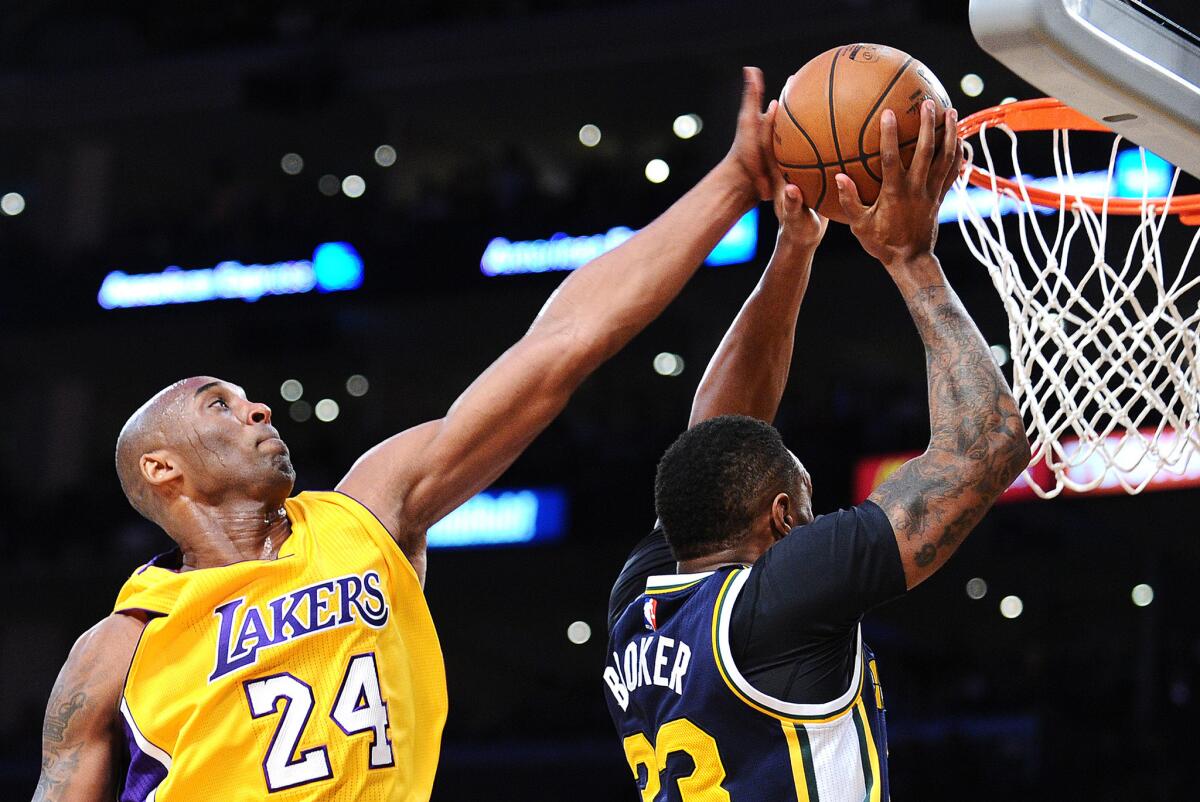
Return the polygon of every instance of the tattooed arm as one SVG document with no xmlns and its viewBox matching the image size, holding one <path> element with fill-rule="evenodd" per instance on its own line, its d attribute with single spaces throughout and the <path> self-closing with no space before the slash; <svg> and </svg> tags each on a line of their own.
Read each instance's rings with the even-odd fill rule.
<svg viewBox="0 0 1200 802">
<path fill-rule="evenodd" d="M 956 137 L 955 112 L 947 111 L 943 143 L 935 148 L 933 103 L 927 101 L 921 106 L 922 126 L 913 160 L 906 170 L 899 160 L 895 116 L 885 111 L 881 124 L 883 187 L 877 203 L 863 208 L 852 182 L 842 174 L 837 177 L 838 189 L 852 229 L 866 250 L 882 262 L 903 296 L 926 348 L 931 437 L 926 453 L 906 463 L 874 491 L 869 498 L 883 509 L 894 529 L 903 562 L 907 587 L 911 589 L 940 568 L 995 501 L 1029 463 L 1029 446 L 1019 410 L 980 333 L 950 286 L 933 252 L 939 204 L 958 173 L 963 145 Z"/>
<path fill-rule="evenodd" d="M 41 773 L 32 802 L 98 802 L 115 799 L 118 785 L 115 774 L 121 734 L 119 702 L 122 687 L 143 623 L 128 615 L 114 614 L 99 623 L 79 638 L 64 665 L 51 692 L 43 729 L 42 762 Z"/>
</svg>

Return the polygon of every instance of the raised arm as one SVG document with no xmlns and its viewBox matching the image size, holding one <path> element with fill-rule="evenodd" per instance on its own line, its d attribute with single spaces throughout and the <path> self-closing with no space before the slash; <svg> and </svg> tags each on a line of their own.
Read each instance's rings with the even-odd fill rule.
<svg viewBox="0 0 1200 802">
<path fill-rule="evenodd" d="M 747 68 L 735 140 L 725 159 L 667 211 L 625 243 L 573 273 L 548 300 L 526 335 L 478 378 L 452 406 L 445 417 L 391 437 L 361 457 L 337 488 L 370 507 L 388 528 L 423 578 L 426 528 L 495 480 L 554 418 L 583 379 L 654 319 L 679 291 L 730 226 L 760 198 L 770 198 L 775 170 L 768 143 L 775 103 L 762 114 L 762 75 L 757 69 Z"/>
<path fill-rule="evenodd" d="M 775 249 L 757 286 L 745 302 L 710 361 L 694 397 L 689 427 L 719 415 L 736 414 L 751 416 L 769 422 L 773 421 L 786 385 L 792 357 L 798 312 L 806 292 L 814 253 L 824 234 L 828 221 L 804 205 L 799 188 L 788 183 L 776 190 L 775 205 L 779 226 Z"/>
<path fill-rule="evenodd" d="M 921 108 L 922 126 L 912 164 L 905 170 L 899 158 L 894 114 L 884 112 L 881 137 L 883 188 L 874 207 L 863 207 L 853 183 L 844 175 L 837 176 L 838 191 L 854 232 L 867 251 L 881 261 L 903 296 L 926 349 L 931 435 L 926 453 L 904 464 L 870 495 L 892 522 L 902 557 L 907 587 L 911 589 L 940 568 L 995 501 L 1027 465 L 1031 455 L 1019 410 L 984 340 L 948 282 L 933 251 L 937 229 L 936 216 L 940 203 L 959 171 L 962 151 L 953 110 L 947 112 L 944 141 L 935 148 L 933 103 L 926 101 Z"/>
<path fill-rule="evenodd" d="M 41 774 L 32 798 L 34 802 L 107 802 L 116 798 L 117 788 L 116 773 L 121 735 L 119 706 L 121 690 L 143 622 L 125 615 L 113 614 L 82 635 L 72 649 L 53 687 L 44 719 Z"/>
</svg>

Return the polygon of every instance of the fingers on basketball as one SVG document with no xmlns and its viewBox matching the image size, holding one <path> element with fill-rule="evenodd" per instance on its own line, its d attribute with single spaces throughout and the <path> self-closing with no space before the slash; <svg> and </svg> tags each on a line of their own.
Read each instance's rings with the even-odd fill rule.
<svg viewBox="0 0 1200 802">
<path fill-rule="evenodd" d="M 908 178 L 917 186 L 926 185 L 935 162 L 936 134 L 936 117 L 933 100 L 925 100 L 921 103 L 920 112 L 920 127 L 915 152 L 908 171 Z"/>
<path fill-rule="evenodd" d="M 898 192 L 899 182 L 903 180 L 904 172 L 900 157 L 896 116 L 894 111 L 887 109 L 882 114 L 880 120 L 880 153 L 882 176 L 882 183 L 881 192 L 889 192 L 893 194 Z"/>
<path fill-rule="evenodd" d="M 946 122 L 942 154 L 945 162 L 945 166 L 941 173 L 941 184 L 936 187 L 938 199 L 944 198 L 951 188 L 961 172 L 963 153 L 963 140 L 957 136 L 957 112 L 951 109 L 946 111 Z"/>
<path fill-rule="evenodd" d="M 839 202 L 843 212 L 852 226 L 865 212 L 867 208 L 863 205 L 856 186 L 852 179 L 843 173 L 835 175 L 835 182 L 837 189 Z M 885 176 L 884 184 L 885 192 L 888 185 L 888 181 Z M 898 163 L 898 154 L 893 154 Z M 886 166 L 886 157 L 883 162 Z"/>
</svg>

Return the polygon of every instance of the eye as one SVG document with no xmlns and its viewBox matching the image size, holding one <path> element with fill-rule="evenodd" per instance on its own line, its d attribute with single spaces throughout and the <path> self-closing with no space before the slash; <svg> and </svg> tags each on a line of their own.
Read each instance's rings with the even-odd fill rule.
<svg viewBox="0 0 1200 802">
<path fill-rule="evenodd" d="M 218 404 L 220 406 L 228 409 L 228 405 L 224 398 L 220 397 L 216 397 L 209 405 L 211 407 Z"/>
</svg>

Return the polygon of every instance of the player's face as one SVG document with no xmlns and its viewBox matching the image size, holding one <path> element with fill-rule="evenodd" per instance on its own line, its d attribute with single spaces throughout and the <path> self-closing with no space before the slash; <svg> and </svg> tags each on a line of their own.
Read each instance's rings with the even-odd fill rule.
<svg viewBox="0 0 1200 802">
<path fill-rule="evenodd" d="M 810 523 L 814 517 L 812 511 L 812 483 L 811 476 L 793 452 L 792 457 L 798 467 L 798 474 L 795 485 L 790 494 L 792 498 L 796 500 L 797 518 L 796 525 L 804 525 Z"/>
<path fill-rule="evenodd" d="M 288 448 L 271 422 L 271 410 L 266 404 L 249 401 L 241 387 L 210 377 L 200 377 L 186 381 L 180 392 L 176 450 L 182 459 L 184 476 L 195 491 L 216 501 L 229 493 L 272 501 L 281 489 L 284 497 L 290 492 L 295 476 Z"/>
</svg>

